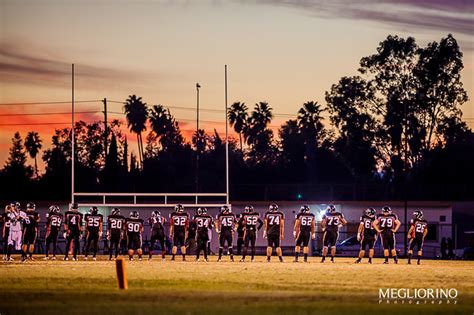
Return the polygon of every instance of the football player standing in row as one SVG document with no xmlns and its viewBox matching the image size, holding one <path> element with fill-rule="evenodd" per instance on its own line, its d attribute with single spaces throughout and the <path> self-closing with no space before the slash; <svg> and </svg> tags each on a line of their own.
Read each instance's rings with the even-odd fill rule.
<svg viewBox="0 0 474 315">
<path fill-rule="evenodd" d="M 65 213 L 64 230 L 64 236 L 67 241 L 65 255 L 64 260 L 68 260 L 69 249 L 71 248 L 71 243 L 74 242 L 73 247 L 74 245 L 73 252 L 73 260 L 77 260 L 77 255 L 80 249 L 80 240 L 83 224 L 82 219 L 83 221 L 83 215 L 78 210 L 78 203 L 73 203 L 70 210 Z"/>
<path fill-rule="evenodd" d="M 418 259 L 417 262 L 419 266 L 422 255 L 422 251 L 424 239 L 428 232 L 428 223 L 423 217 L 423 211 L 415 211 L 413 214 L 414 218 L 411 221 L 411 225 L 410 229 L 408 233 L 409 246 L 408 257 L 408 264 L 411 264 L 411 260 L 413 256 L 413 251 L 416 245 L 418 251 L 417 254 Z"/>
<path fill-rule="evenodd" d="M 22 222 L 26 217 L 26 213 L 22 211 L 20 205 L 17 201 L 11 208 L 9 214 L 8 213 L 10 225 L 8 240 L 7 260 L 11 261 L 12 259 L 11 255 L 14 245 L 16 251 L 20 251 L 23 258 L 26 255 L 24 251 L 22 251 Z"/>
<path fill-rule="evenodd" d="M 10 204 L 5 207 L 5 211 L 2 215 L 2 224 L 3 222 L 2 230 L 3 250 L 3 260 L 7 260 L 8 246 L 8 239 L 10 231 L 10 224 L 11 224 L 9 215 L 11 212 L 14 205 L 15 204 Z"/>
<path fill-rule="evenodd" d="M 56 255 L 57 241 L 61 227 L 63 219 L 59 206 L 53 205 L 49 207 L 49 212 L 46 216 L 46 233 L 45 260 L 49 260 L 49 255 L 51 242 L 53 246 L 53 251 L 52 255 L 51 260 L 56 260 Z"/>
<path fill-rule="evenodd" d="M 208 261 L 208 257 L 207 245 L 209 238 L 209 231 L 212 230 L 213 221 L 211 216 L 207 212 L 207 208 L 198 208 L 195 216 L 193 221 L 195 221 L 197 228 L 197 233 L 196 235 L 197 247 L 196 257 L 195 261 L 199 261 L 201 249 L 204 253 L 204 258 L 207 263 Z"/>
<path fill-rule="evenodd" d="M 258 212 L 255 212 L 253 206 L 245 206 L 244 213 L 240 221 L 243 227 L 244 234 L 243 238 L 244 242 L 243 254 L 241 262 L 245 262 L 248 251 L 249 243 L 251 247 L 251 262 L 255 261 L 254 257 L 256 252 L 256 248 L 255 248 L 257 236 L 258 231 L 263 227 L 263 223 Z"/>
<path fill-rule="evenodd" d="M 177 253 L 177 247 L 180 246 L 183 261 L 187 260 L 186 259 L 186 241 L 188 232 L 189 222 L 189 214 L 184 212 L 184 207 L 179 204 L 175 206 L 175 211 L 170 214 L 170 237 L 173 241 L 172 254 L 171 260 L 174 261 Z"/>
<path fill-rule="evenodd" d="M 342 213 L 336 211 L 335 205 L 328 205 L 326 212 L 322 217 L 321 226 L 324 233 L 323 236 L 323 244 L 322 257 L 321 264 L 325 261 L 328 251 L 330 248 L 331 258 L 331 262 L 335 263 L 334 260 L 336 253 L 336 245 L 339 234 L 339 228 L 348 223 L 347 222 Z"/>
<path fill-rule="evenodd" d="M 22 243 L 23 255 L 22 262 L 28 258 L 33 261 L 33 256 L 34 248 L 37 236 L 38 229 L 37 229 L 40 218 L 39 214 L 36 210 L 36 205 L 31 202 L 27 204 L 26 215 L 23 222 L 24 223 L 23 228 L 23 239 Z"/>
<path fill-rule="evenodd" d="M 124 236 L 125 221 L 125 217 L 121 215 L 119 208 L 113 208 L 110 214 L 107 219 L 107 239 L 110 245 L 109 250 L 109 260 L 112 260 L 112 256 L 115 250 L 115 260 L 118 256 L 120 243 Z"/>
<path fill-rule="evenodd" d="M 157 241 L 159 241 L 161 246 L 162 254 L 162 259 L 164 262 L 166 254 L 165 239 L 165 235 L 164 226 L 166 221 L 159 211 L 153 211 L 151 216 L 148 221 L 151 227 L 151 233 L 149 253 L 149 260 L 153 259 L 152 258 L 152 252 Z"/>
<path fill-rule="evenodd" d="M 85 255 L 84 260 L 87 260 L 90 247 L 93 245 L 93 259 L 95 262 L 98 248 L 98 242 L 102 235 L 103 215 L 99 213 L 98 207 L 92 207 L 89 213 L 85 215 L 84 220 L 85 218 L 86 232 L 86 242 Z"/>
<path fill-rule="evenodd" d="M 390 207 L 386 206 L 382 208 L 382 214 L 379 214 L 373 224 L 373 225 L 377 232 L 381 235 L 381 239 L 384 251 L 384 255 L 385 259 L 384 264 L 389 264 L 389 253 L 393 258 L 396 265 L 398 261 L 396 249 L 396 245 L 395 235 L 401 225 L 401 223 L 398 219 L 397 215 L 393 213 Z"/>
<path fill-rule="evenodd" d="M 221 261 L 224 248 L 225 244 L 227 243 L 229 255 L 232 262 L 234 261 L 233 252 L 233 238 L 235 230 L 235 224 L 237 223 L 236 218 L 229 207 L 225 205 L 225 206 L 221 207 L 221 210 L 217 217 L 215 224 L 216 231 L 219 236 L 219 253 L 218 262 Z"/>
<path fill-rule="evenodd" d="M 273 247 L 275 247 L 280 262 L 283 262 L 282 251 L 280 246 L 280 242 L 284 237 L 284 214 L 278 210 L 278 206 L 275 204 L 271 204 L 268 211 L 265 213 L 264 220 L 264 237 L 266 237 L 268 241 L 267 252 L 267 262 L 271 262 L 270 261 L 272 255 Z"/>
<path fill-rule="evenodd" d="M 304 262 L 307 262 L 307 259 L 309 250 L 308 246 L 310 239 L 315 239 L 315 218 L 314 214 L 310 213 L 310 209 L 307 205 L 303 205 L 300 210 L 300 212 L 296 215 L 296 219 L 294 227 L 294 236 L 296 240 L 295 251 L 295 257 L 294 262 L 298 262 L 298 259 L 300 251 L 300 246 L 303 245 Z"/>
<path fill-rule="evenodd" d="M 141 261 L 142 259 L 142 235 L 144 228 L 144 224 L 143 220 L 139 218 L 139 212 L 134 210 L 130 212 L 129 218 L 126 219 L 125 223 L 127 240 L 128 244 L 128 250 L 129 260 L 132 261 L 136 250 L 138 256 L 138 260 Z"/>
<path fill-rule="evenodd" d="M 355 263 L 360 263 L 365 254 L 365 248 L 368 247 L 369 249 L 369 254 L 368 263 L 370 264 L 372 263 L 372 259 L 374 255 L 374 246 L 377 239 L 377 235 L 375 230 L 373 224 L 375 220 L 376 210 L 373 208 L 367 208 L 364 215 L 360 218 L 360 222 L 357 235 L 357 239 L 361 245 L 358 258 Z"/>
</svg>

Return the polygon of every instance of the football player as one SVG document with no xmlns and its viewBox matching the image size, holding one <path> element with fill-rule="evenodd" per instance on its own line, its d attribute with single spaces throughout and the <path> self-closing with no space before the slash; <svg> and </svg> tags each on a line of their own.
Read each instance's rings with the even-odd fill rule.
<svg viewBox="0 0 474 315">
<path fill-rule="evenodd" d="M 139 218 L 139 212 L 134 210 L 130 212 L 129 218 L 127 218 L 125 223 L 128 245 L 128 250 L 129 260 L 132 262 L 135 251 L 137 252 L 138 256 L 138 260 L 141 261 L 142 259 L 142 235 L 144 228 L 143 220 Z"/>
<path fill-rule="evenodd" d="M 280 246 L 280 242 L 284 237 L 284 214 L 278 210 L 278 205 L 274 204 L 271 204 L 268 211 L 265 213 L 264 220 L 264 238 L 267 238 L 268 242 L 267 251 L 267 262 L 271 262 L 270 261 L 272 254 L 273 247 L 275 247 L 280 262 L 283 262 L 282 251 Z"/>
<path fill-rule="evenodd" d="M 213 221 L 211 216 L 207 212 L 207 208 L 198 208 L 194 217 L 193 221 L 195 221 L 197 228 L 196 240 L 197 244 L 197 248 L 196 257 L 195 261 L 199 261 L 201 249 L 204 253 L 204 258 L 207 263 L 208 261 L 208 256 L 207 245 L 209 238 L 209 233 L 208 235 L 209 230 L 213 231 L 212 230 Z"/>
<path fill-rule="evenodd" d="M 174 261 L 177 253 L 177 247 L 181 245 L 181 252 L 183 261 L 185 261 L 186 251 L 186 242 L 189 224 L 189 214 L 184 211 L 184 207 L 179 204 L 175 206 L 175 211 L 170 214 L 170 237 L 173 241 L 172 256 L 171 260 Z"/>
<path fill-rule="evenodd" d="M 298 258 L 300 251 L 300 246 L 303 245 L 304 261 L 305 263 L 307 260 L 309 250 L 308 246 L 310 239 L 315 239 L 315 218 L 314 214 L 310 213 L 310 209 L 308 205 L 304 205 L 300 208 L 300 212 L 296 215 L 296 219 L 294 227 L 294 236 L 296 240 L 295 251 L 295 257 L 294 262 L 298 262 Z"/>
<path fill-rule="evenodd" d="M 113 251 L 115 250 L 115 260 L 118 256 L 120 243 L 123 238 L 124 234 L 125 222 L 125 217 L 121 215 L 119 208 L 113 208 L 110 214 L 107 219 L 107 238 L 110 242 L 109 253 L 109 260 L 112 260 Z"/>
<path fill-rule="evenodd" d="M 242 224 L 244 233 L 244 242 L 243 255 L 240 261 L 244 263 L 248 251 L 249 243 L 251 247 L 251 262 L 254 262 L 256 260 L 254 259 L 256 248 L 255 250 L 255 245 L 257 237 L 257 232 L 263 227 L 263 222 L 260 218 L 260 213 L 255 212 L 253 206 L 250 205 L 245 207 L 240 224 Z"/>
<path fill-rule="evenodd" d="M 409 246 L 408 257 L 408 264 L 411 264 L 411 260 L 413 255 L 413 250 L 416 246 L 418 251 L 417 254 L 418 258 L 417 263 L 419 266 L 422 255 L 422 251 L 424 239 L 428 232 L 428 223 L 423 217 L 423 211 L 415 211 L 413 214 L 413 218 L 411 221 L 411 225 L 410 229 L 408 233 Z"/>
<path fill-rule="evenodd" d="M 95 262 L 98 248 L 98 243 L 102 235 L 103 219 L 103 215 L 99 213 L 98 207 L 91 207 L 89 213 L 85 215 L 84 219 L 86 228 L 86 242 L 85 255 L 84 260 L 87 260 L 90 247 L 93 245 L 93 259 Z"/>
<path fill-rule="evenodd" d="M 322 258 L 321 263 L 324 262 L 328 253 L 329 248 L 331 252 L 331 262 L 335 263 L 334 260 L 336 253 L 336 245 L 339 234 L 339 228 L 348 223 L 347 222 L 342 213 L 336 211 L 335 205 L 329 205 L 326 210 L 326 213 L 323 215 L 321 223 L 322 231 L 324 232 L 323 237 L 323 243 Z"/>
<path fill-rule="evenodd" d="M 56 260 L 56 255 L 57 241 L 60 230 L 62 225 L 63 217 L 58 206 L 53 205 L 49 207 L 49 212 L 46 216 L 46 237 L 45 235 L 46 240 L 45 260 L 49 260 L 49 253 L 51 242 L 53 246 L 53 254 L 50 260 Z"/>
<path fill-rule="evenodd" d="M 368 247 L 369 249 L 369 254 L 368 263 L 370 264 L 372 263 L 372 259 L 374 255 L 374 247 L 377 238 L 377 234 L 373 226 L 373 222 L 375 221 L 376 210 L 373 208 L 367 208 L 364 215 L 360 218 L 360 222 L 357 235 L 357 239 L 361 245 L 358 258 L 355 263 L 360 263 L 365 254 L 365 248 Z"/>
<path fill-rule="evenodd" d="M 151 216 L 148 221 L 151 227 L 151 234 L 149 254 L 149 260 L 153 259 L 152 258 L 152 252 L 154 248 L 156 242 L 159 241 L 161 246 L 162 254 L 162 261 L 165 261 L 166 250 L 165 243 L 165 235 L 164 226 L 166 221 L 159 211 L 153 211 Z"/>
<path fill-rule="evenodd" d="M 232 262 L 234 261 L 233 254 L 233 236 L 235 231 L 236 217 L 228 206 L 222 206 L 220 212 L 217 216 L 215 224 L 216 231 L 219 236 L 219 255 L 218 262 L 222 261 L 221 260 L 225 243 L 227 243 L 229 255 Z"/>
<path fill-rule="evenodd" d="M 65 253 L 64 260 L 68 260 L 68 256 L 71 245 L 73 242 L 73 260 L 76 261 L 80 248 L 80 242 L 81 234 L 83 226 L 83 215 L 79 212 L 78 203 L 73 203 L 70 210 L 65 212 L 64 229 L 64 236 L 67 240 Z"/>
<path fill-rule="evenodd" d="M 14 204 L 10 204 L 5 207 L 5 211 L 2 215 L 2 224 L 3 222 L 2 230 L 3 250 L 3 260 L 7 260 L 8 244 L 8 239 L 10 231 L 10 219 L 9 214 L 12 210 L 14 206 Z"/>
<path fill-rule="evenodd" d="M 23 236 L 22 245 L 23 255 L 22 259 L 23 261 L 27 259 L 34 260 L 32 255 L 33 255 L 36 240 L 38 229 L 37 229 L 39 221 L 40 221 L 40 217 L 38 212 L 36 212 L 36 207 L 34 203 L 31 202 L 27 204 L 26 216 L 23 222 Z"/>
<path fill-rule="evenodd" d="M 22 225 L 23 221 L 27 216 L 25 212 L 21 211 L 21 207 L 19 203 L 15 202 L 13 208 L 12 206 L 8 215 L 10 224 L 10 226 L 8 239 L 7 260 L 12 262 L 13 258 L 11 256 L 14 244 L 15 246 L 15 250 L 21 252 L 22 258 L 26 257 L 26 253 L 22 250 Z M 24 261 L 24 259 L 21 260 Z"/>
<path fill-rule="evenodd" d="M 242 255 L 242 248 L 244 244 L 244 231 L 243 216 L 244 215 L 241 214 L 237 215 L 237 225 L 236 229 L 237 237 L 237 255 Z"/>
<path fill-rule="evenodd" d="M 394 259 L 396 265 L 398 261 L 396 250 L 396 245 L 395 234 L 398 230 L 400 228 L 401 224 L 396 214 L 392 213 L 392 211 L 389 206 L 382 207 L 382 213 L 378 215 L 376 219 L 373 224 L 376 231 L 381 235 L 381 239 L 384 250 L 384 255 L 385 259 L 384 264 L 389 264 L 389 253 Z"/>
</svg>

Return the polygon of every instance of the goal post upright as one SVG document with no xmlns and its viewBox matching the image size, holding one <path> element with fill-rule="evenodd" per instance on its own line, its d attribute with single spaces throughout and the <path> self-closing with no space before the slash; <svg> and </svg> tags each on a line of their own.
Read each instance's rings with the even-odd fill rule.
<svg viewBox="0 0 474 315">
<path fill-rule="evenodd" d="M 226 175 L 226 204 L 229 205 L 229 148 L 228 127 L 228 114 L 227 116 L 228 108 L 228 93 L 227 86 L 228 88 L 227 81 L 227 65 L 225 65 L 225 123 L 226 141 L 226 145 L 225 149 L 226 155 L 226 171 L 225 169 Z"/>
</svg>

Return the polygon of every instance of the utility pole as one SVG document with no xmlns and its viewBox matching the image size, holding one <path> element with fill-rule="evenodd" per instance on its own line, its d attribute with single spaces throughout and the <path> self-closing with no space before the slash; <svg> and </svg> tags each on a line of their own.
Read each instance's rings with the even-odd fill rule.
<svg viewBox="0 0 474 315">
<path fill-rule="evenodd" d="M 197 101 L 197 107 L 196 128 L 196 168 L 195 183 L 195 187 L 196 193 L 199 193 L 199 139 L 199 111 L 200 93 L 199 95 L 200 90 L 199 90 L 201 87 L 199 83 L 196 83 L 197 98 L 196 103 Z"/>
<path fill-rule="evenodd" d="M 407 240 L 408 232 L 408 214 L 407 216 L 408 210 L 408 191 L 407 187 L 408 183 L 408 138 L 407 140 L 408 134 L 408 122 L 407 117 L 408 119 L 407 102 L 409 100 L 404 100 L 404 129 L 405 133 L 404 146 L 404 156 L 405 154 L 404 161 L 404 183 L 405 181 L 404 188 L 404 253 L 407 257 L 408 245 L 408 238 Z"/>
<path fill-rule="evenodd" d="M 108 133 L 107 114 L 107 99 L 105 98 L 103 99 L 104 111 L 104 145 L 105 157 L 107 157 L 108 151 Z"/>
</svg>

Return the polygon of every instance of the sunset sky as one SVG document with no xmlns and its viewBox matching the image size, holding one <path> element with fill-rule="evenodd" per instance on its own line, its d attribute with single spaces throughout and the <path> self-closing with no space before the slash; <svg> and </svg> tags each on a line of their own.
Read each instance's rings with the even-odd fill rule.
<svg viewBox="0 0 474 315">
<path fill-rule="evenodd" d="M 271 126 L 277 126 L 293 116 L 305 101 L 312 100 L 325 104 L 324 94 L 341 76 L 357 74 L 358 63 L 361 57 L 373 54 L 378 44 L 389 34 L 415 37 L 419 45 L 438 40 L 450 33 L 457 39 L 464 54 L 463 82 L 471 99 L 474 91 L 474 0 L 368 0 L 346 1 L 341 0 L 207 1 L 111 0 L 107 1 L 41 0 L 0 0 L 0 119 L 0 162 L 5 162 L 14 132 L 19 130 L 23 137 L 31 130 L 38 131 L 48 148 L 54 128 L 65 127 L 70 120 L 70 103 L 15 106 L 5 104 L 21 102 L 58 102 L 71 100 L 70 79 L 71 62 L 76 64 L 76 100 L 98 100 L 105 97 L 115 101 L 124 101 L 130 93 L 140 95 L 149 105 L 162 104 L 170 107 L 186 135 L 195 128 L 195 111 L 172 107 L 194 108 L 196 100 L 195 82 L 201 83 L 201 107 L 208 109 L 224 109 L 224 63 L 229 66 L 229 103 L 243 100 L 250 108 L 258 101 L 268 101 L 277 115 Z M 224 111 L 202 111 L 202 126 L 210 133 L 214 127 L 223 132 Z M 89 122 L 101 119 L 102 102 L 77 103 L 77 110 L 90 112 L 77 117 Z M 474 129 L 474 102 L 470 101 L 463 106 L 464 118 Z M 122 112 L 121 104 L 109 103 L 110 112 Z M 123 118 L 122 114 L 110 114 L 110 118 Z M 57 115 L 38 115 L 38 113 L 62 113 Z M 136 151 L 136 144 L 132 141 L 132 150 Z"/>
</svg>

